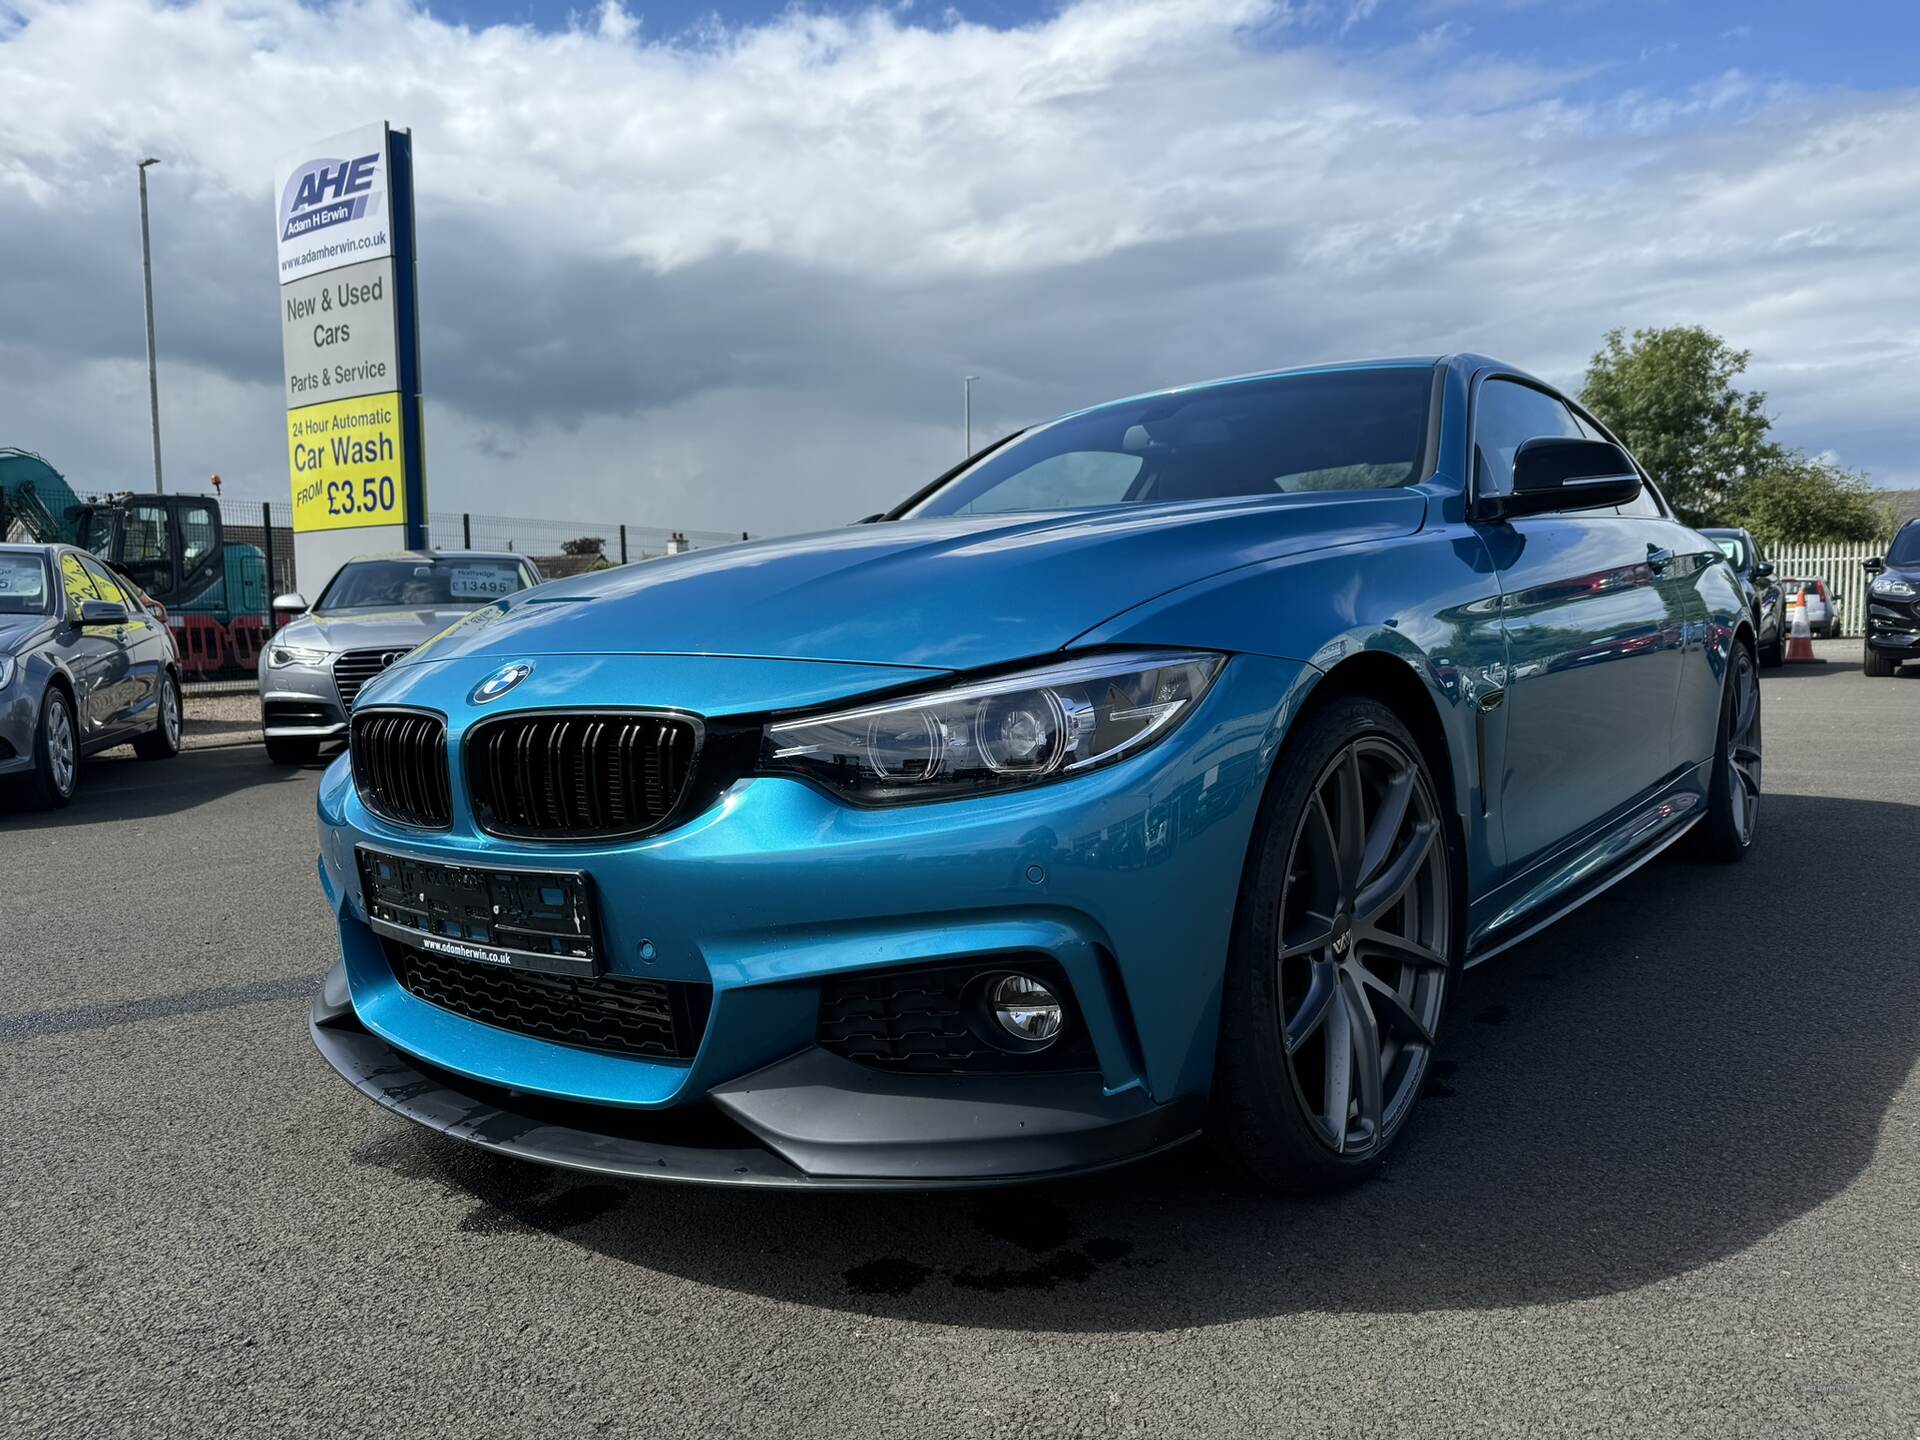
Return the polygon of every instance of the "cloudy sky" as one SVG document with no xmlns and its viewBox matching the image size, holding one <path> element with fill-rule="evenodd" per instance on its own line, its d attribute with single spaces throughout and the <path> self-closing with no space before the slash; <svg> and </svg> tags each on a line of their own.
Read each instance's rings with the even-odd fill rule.
<svg viewBox="0 0 1920 1440">
<path fill-rule="evenodd" d="M 145 485 L 149 469 L 134 159 L 161 156 L 152 178 L 163 436 L 170 478 L 184 489 L 219 471 L 231 496 L 287 496 L 271 184 L 276 163 L 312 140 L 381 117 L 414 130 L 431 507 L 768 533 L 842 522 L 909 491 L 959 456 L 962 374 L 976 374 L 976 436 L 1151 386 L 1316 359 L 1471 348 L 1496 353 L 1573 386 L 1606 328 L 1703 322 L 1750 350 L 1784 438 L 1901 486 L 1920 486 L 1920 13 L 1912 1 L 1694 0 L 961 0 L 961 4 L 553 6 L 517 1 L 306 3 L 289 0 L 0 0 L 0 442 L 42 451 L 82 489 Z"/>
</svg>

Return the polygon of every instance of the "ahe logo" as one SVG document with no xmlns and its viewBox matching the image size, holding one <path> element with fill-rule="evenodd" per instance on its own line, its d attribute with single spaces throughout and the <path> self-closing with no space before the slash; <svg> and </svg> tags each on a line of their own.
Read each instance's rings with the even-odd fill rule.
<svg viewBox="0 0 1920 1440">
<path fill-rule="evenodd" d="M 321 158 L 307 163 L 291 176 L 282 197 L 281 212 L 282 241 L 288 240 L 340 223 L 363 218 L 367 213 L 379 157 L 378 151 L 352 159 Z"/>
</svg>

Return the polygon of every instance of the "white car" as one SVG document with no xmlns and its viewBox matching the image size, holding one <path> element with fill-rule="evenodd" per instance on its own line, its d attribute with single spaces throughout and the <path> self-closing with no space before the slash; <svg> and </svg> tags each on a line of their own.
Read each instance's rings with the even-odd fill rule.
<svg viewBox="0 0 1920 1440">
<path fill-rule="evenodd" d="M 1789 615 L 1797 594 L 1804 588 L 1808 627 L 1813 637 L 1836 638 L 1840 635 L 1840 623 L 1837 605 L 1838 595 L 1829 596 L 1824 581 L 1813 579 L 1802 580 L 1788 578 L 1779 581 L 1784 605 L 1788 608 Z"/>
</svg>

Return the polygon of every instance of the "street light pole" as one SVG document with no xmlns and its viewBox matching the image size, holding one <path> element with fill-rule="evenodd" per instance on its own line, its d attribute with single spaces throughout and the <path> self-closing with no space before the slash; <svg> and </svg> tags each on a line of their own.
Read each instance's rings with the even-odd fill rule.
<svg viewBox="0 0 1920 1440">
<path fill-rule="evenodd" d="M 147 178 L 147 168 L 160 162 L 155 158 L 149 157 L 138 162 L 146 332 L 155 487 L 156 493 L 164 493 L 158 411 L 156 342 L 155 337 Z"/>
<path fill-rule="evenodd" d="M 980 378 L 976 375 L 963 376 L 964 400 L 964 447 L 963 458 L 971 457 L 973 451 L 971 436 L 971 385 Z"/>
</svg>

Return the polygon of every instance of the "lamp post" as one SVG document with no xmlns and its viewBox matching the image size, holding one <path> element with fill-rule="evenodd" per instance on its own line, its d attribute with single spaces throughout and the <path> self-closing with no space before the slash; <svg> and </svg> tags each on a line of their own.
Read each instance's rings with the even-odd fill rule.
<svg viewBox="0 0 1920 1440">
<path fill-rule="evenodd" d="M 146 169 L 160 161 L 150 156 L 138 162 L 146 332 L 155 487 L 156 493 L 164 493 L 162 470 L 157 388 L 157 369 L 150 242 L 148 193 Z"/>
<path fill-rule="evenodd" d="M 973 451 L 971 436 L 971 388 L 973 383 L 980 378 L 976 375 L 963 376 L 964 408 L 964 445 L 963 458 L 971 457 Z"/>
</svg>

